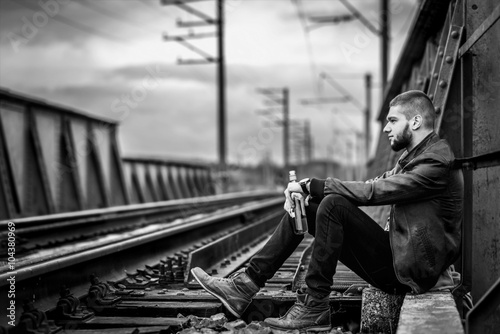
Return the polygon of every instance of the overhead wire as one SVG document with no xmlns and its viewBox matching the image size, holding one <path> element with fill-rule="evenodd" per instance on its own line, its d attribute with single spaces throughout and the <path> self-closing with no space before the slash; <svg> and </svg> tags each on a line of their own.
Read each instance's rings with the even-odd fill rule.
<svg viewBox="0 0 500 334">
<path fill-rule="evenodd" d="M 344 96 L 348 98 L 349 102 L 350 102 L 356 106 L 361 112 L 364 112 L 364 108 L 363 104 L 356 99 L 333 78 L 331 76 L 324 72 L 320 73 L 320 77 L 328 83 Z"/>
<path fill-rule="evenodd" d="M 137 2 L 150 9 L 150 11 L 154 11 L 157 16 L 163 16 L 162 14 L 164 14 L 167 16 L 171 16 L 171 15 L 168 11 L 159 11 L 159 8 L 162 8 L 162 6 L 157 6 L 153 5 L 151 1 L 143 0 L 134 0 Z M 160 0 L 156 0 L 155 2 L 160 3 Z"/>
<path fill-rule="evenodd" d="M 62 23 L 72 27 L 78 30 L 115 42 L 124 44 L 128 43 L 128 41 L 119 37 L 101 31 L 64 16 L 60 13 L 51 17 L 51 19 Z M 38 6 L 23 1 L 19 1 L 9 0 L 19 5 L 32 10 L 36 12 L 41 10 Z"/>
<path fill-rule="evenodd" d="M 131 23 L 131 19 L 122 15 L 119 15 L 114 12 L 96 4 L 95 1 L 89 0 L 80 0 L 79 4 L 84 6 L 102 15 L 113 19 L 125 25 L 127 25 L 137 30 L 140 30 L 144 32 L 157 34 L 159 32 L 143 28 L 141 25 L 144 22 L 134 21 L 137 24 Z"/>
<path fill-rule="evenodd" d="M 297 14 L 300 20 L 301 24 L 304 34 L 306 42 L 306 46 L 308 51 L 311 70 L 313 77 L 313 82 L 317 81 L 316 80 L 317 67 L 314 60 L 314 56 L 311 43 L 309 34 L 310 30 L 307 25 L 305 15 L 300 0 L 291 0 L 296 6 L 297 10 Z M 330 84 L 336 88 L 340 93 L 349 98 L 349 102 L 355 104 L 359 109 L 361 104 L 336 82 L 330 82 Z M 353 126 L 352 120 L 348 122 L 342 118 L 340 118 L 343 123 L 349 127 Z M 321 88 L 321 81 L 318 81 L 316 88 L 318 95 L 320 95 Z"/>
<path fill-rule="evenodd" d="M 312 45 L 309 34 L 309 31 L 307 26 L 306 19 L 302 5 L 301 0 L 290 0 L 295 4 L 297 11 L 297 15 L 299 18 L 305 39 L 308 55 L 311 73 L 313 85 L 315 86 L 315 91 L 319 94 L 319 84 L 314 85 L 317 80 L 316 74 L 317 72 L 317 67 L 314 59 L 314 55 Z"/>
<path fill-rule="evenodd" d="M 366 27 L 373 33 L 378 36 L 382 34 L 380 28 L 378 28 L 372 25 L 370 21 L 361 14 L 361 12 L 356 9 L 353 5 L 348 2 L 348 0 L 339 0 L 353 15 L 356 18 Z"/>
</svg>

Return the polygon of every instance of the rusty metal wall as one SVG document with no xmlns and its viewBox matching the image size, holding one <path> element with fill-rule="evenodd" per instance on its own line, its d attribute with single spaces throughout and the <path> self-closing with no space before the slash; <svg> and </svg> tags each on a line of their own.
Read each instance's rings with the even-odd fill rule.
<svg viewBox="0 0 500 334">
<path fill-rule="evenodd" d="M 464 166 L 465 193 L 462 261 L 456 264 L 462 273 L 464 291 L 470 290 L 475 302 L 483 297 L 500 277 L 500 207 L 497 202 L 500 197 L 500 111 L 500 3 L 495 0 L 479 1 L 460 0 L 456 1 L 423 1 L 415 24 L 404 47 L 390 85 L 386 91 L 378 120 L 384 126 L 390 100 L 400 93 L 410 89 L 424 90 L 433 100 L 438 118 L 435 126 L 441 137 L 448 140 L 458 159 L 468 162 Z M 373 177 L 392 167 L 401 153 L 390 152 L 385 134 L 381 133 L 375 160 L 371 162 L 370 170 Z M 482 321 L 489 328 L 497 328 L 500 323 L 500 313 L 497 309 L 490 318 Z M 386 212 L 370 212 L 382 221 Z M 475 163 L 479 160 L 483 161 L 481 166 Z"/>
<path fill-rule="evenodd" d="M 132 203 L 142 203 L 212 195 L 216 193 L 214 182 L 211 169 L 207 164 L 173 160 L 154 157 L 130 157 L 123 157 L 123 162 L 126 182 Z"/>
<path fill-rule="evenodd" d="M 116 138 L 117 124 L 111 121 L 90 116 L 80 112 L 8 91 L 0 88 L 0 219 L 7 219 L 128 204 L 129 200 L 126 190 Z"/>
<path fill-rule="evenodd" d="M 465 97 L 466 101 L 464 116 L 472 120 L 472 155 L 475 156 L 500 150 L 500 21 L 496 21 L 491 27 L 467 52 L 467 56 L 471 61 L 472 78 L 464 78 L 464 85 L 469 85 L 470 95 Z M 473 174 L 473 199 L 472 244 L 474 245 L 472 253 L 472 272 L 478 274 L 473 276 L 472 293 L 473 297 L 478 298 L 482 296 L 500 276 L 500 208 L 498 204 L 500 196 L 500 165 L 476 170 Z M 466 32 L 466 41 L 479 29 L 483 29 L 485 20 L 497 9 L 497 14 L 500 7 L 499 1 L 489 1 L 480 2 L 467 1 Z"/>
</svg>

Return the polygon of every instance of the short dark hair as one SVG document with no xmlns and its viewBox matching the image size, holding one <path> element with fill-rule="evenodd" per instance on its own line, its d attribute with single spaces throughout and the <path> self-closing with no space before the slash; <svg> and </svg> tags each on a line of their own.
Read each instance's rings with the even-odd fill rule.
<svg viewBox="0 0 500 334">
<path fill-rule="evenodd" d="M 411 90 L 400 94 L 390 101 L 389 107 L 398 106 L 404 106 L 402 112 L 405 116 L 407 120 L 417 115 L 421 115 L 423 119 L 423 124 L 425 128 L 433 129 L 436 115 L 433 103 L 427 95 L 423 91 L 415 90 Z"/>
</svg>

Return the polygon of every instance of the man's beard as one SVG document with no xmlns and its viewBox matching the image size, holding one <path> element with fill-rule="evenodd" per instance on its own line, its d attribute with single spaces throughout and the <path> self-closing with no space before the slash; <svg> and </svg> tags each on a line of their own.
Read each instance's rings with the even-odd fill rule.
<svg viewBox="0 0 500 334">
<path fill-rule="evenodd" d="M 412 138 L 412 134 L 410 130 L 409 129 L 409 124 L 406 124 L 405 128 L 403 131 L 401 136 L 397 135 L 393 137 L 393 141 L 391 142 L 391 146 L 392 150 L 396 151 L 400 151 L 402 149 L 406 147 L 410 144 Z"/>
</svg>

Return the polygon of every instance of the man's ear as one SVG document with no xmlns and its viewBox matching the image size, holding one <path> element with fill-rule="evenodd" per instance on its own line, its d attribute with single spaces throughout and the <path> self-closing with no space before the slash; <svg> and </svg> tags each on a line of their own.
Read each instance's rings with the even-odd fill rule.
<svg viewBox="0 0 500 334">
<path fill-rule="evenodd" d="M 411 126 L 412 130 L 416 130 L 422 126 L 422 124 L 423 120 L 421 115 L 416 115 L 411 122 Z"/>
</svg>

